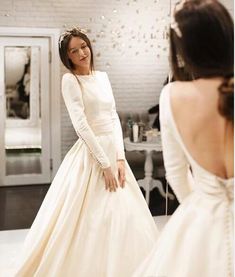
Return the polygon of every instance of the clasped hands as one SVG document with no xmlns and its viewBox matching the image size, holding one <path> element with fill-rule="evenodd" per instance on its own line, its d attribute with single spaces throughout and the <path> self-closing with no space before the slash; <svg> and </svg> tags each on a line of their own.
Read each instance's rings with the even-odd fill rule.
<svg viewBox="0 0 235 277">
<path fill-rule="evenodd" d="M 105 168 L 103 171 L 105 182 L 105 188 L 111 192 L 113 191 L 115 192 L 118 187 L 118 183 L 119 183 L 120 187 L 123 188 L 124 188 L 125 180 L 125 161 L 123 160 L 119 160 L 117 161 L 118 173 L 118 182 L 117 181 L 114 174 L 113 173 L 111 167 Z"/>
</svg>

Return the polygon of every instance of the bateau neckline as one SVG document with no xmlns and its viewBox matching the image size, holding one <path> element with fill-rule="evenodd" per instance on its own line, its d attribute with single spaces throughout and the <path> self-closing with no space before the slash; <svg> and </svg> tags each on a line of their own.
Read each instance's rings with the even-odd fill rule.
<svg viewBox="0 0 235 277">
<path fill-rule="evenodd" d="M 83 78 L 88 78 L 95 77 L 97 73 L 97 71 L 92 72 L 94 73 L 84 75 L 74 74 L 77 76 L 82 78 L 85 77 Z"/>
</svg>

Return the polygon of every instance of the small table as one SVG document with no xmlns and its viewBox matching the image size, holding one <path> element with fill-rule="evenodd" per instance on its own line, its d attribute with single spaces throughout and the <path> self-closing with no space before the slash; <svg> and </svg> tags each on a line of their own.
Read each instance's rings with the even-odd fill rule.
<svg viewBox="0 0 235 277">
<path fill-rule="evenodd" d="M 157 138 L 156 142 L 152 143 L 148 142 L 141 142 L 135 143 L 130 141 L 129 137 L 125 138 L 124 139 L 124 144 L 126 151 L 145 151 L 146 153 L 145 163 L 144 167 L 145 175 L 144 179 L 142 179 L 138 180 L 138 183 L 140 187 L 141 187 L 145 190 L 146 194 L 145 199 L 149 206 L 150 191 L 155 188 L 159 188 L 158 189 L 161 195 L 165 198 L 166 198 L 166 194 L 163 188 L 162 182 L 159 180 L 155 180 L 152 178 L 153 168 L 152 151 L 162 152 L 161 138 L 160 135 Z M 168 192 L 167 197 L 172 200 L 175 198 L 173 194 L 169 193 Z"/>
</svg>

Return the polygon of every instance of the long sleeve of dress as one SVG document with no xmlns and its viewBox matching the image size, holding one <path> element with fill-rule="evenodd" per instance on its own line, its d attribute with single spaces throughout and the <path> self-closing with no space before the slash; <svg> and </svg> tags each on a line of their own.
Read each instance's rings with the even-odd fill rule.
<svg viewBox="0 0 235 277">
<path fill-rule="evenodd" d="M 164 163 L 166 172 L 166 178 L 172 188 L 178 199 L 181 204 L 182 200 L 189 195 L 191 191 L 191 186 L 192 176 L 189 168 L 189 164 L 181 146 L 176 137 L 176 133 L 174 129 L 173 121 L 170 104 L 170 89 L 171 83 L 163 88 L 160 97 L 160 116 L 161 132 L 163 152 Z"/>
<path fill-rule="evenodd" d="M 116 110 L 116 106 L 115 101 L 112 90 L 110 82 L 107 74 L 106 73 L 107 80 L 110 87 L 110 89 L 112 93 L 112 118 L 114 125 L 115 139 L 117 158 L 117 160 L 124 160 L 125 158 L 124 146 L 123 139 L 123 134 L 121 125 L 119 117 Z"/>
<path fill-rule="evenodd" d="M 97 161 L 101 168 L 106 168 L 110 166 L 109 160 L 96 138 L 87 121 L 83 101 L 81 88 L 75 76 L 70 73 L 68 73 L 63 76 L 62 81 L 62 93 L 64 100 L 66 106 L 70 116 L 72 123 L 77 134 L 83 141 L 96 161 Z"/>
</svg>

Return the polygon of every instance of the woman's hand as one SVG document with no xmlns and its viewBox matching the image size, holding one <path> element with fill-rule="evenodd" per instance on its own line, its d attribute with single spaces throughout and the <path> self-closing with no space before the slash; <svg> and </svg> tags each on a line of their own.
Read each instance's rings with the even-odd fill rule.
<svg viewBox="0 0 235 277">
<path fill-rule="evenodd" d="M 106 190 L 109 190 L 110 192 L 115 191 L 116 191 L 116 190 L 118 186 L 117 182 L 113 173 L 111 169 L 111 167 L 110 167 L 103 169 L 103 172 L 105 180 L 105 186 Z"/>
<path fill-rule="evenodd" d="M 118 179 L 120 187 L 124 188 L 125 184 L 125 160 L 119 160 L 117 161 L 118 171 Z"/>
</svg>

